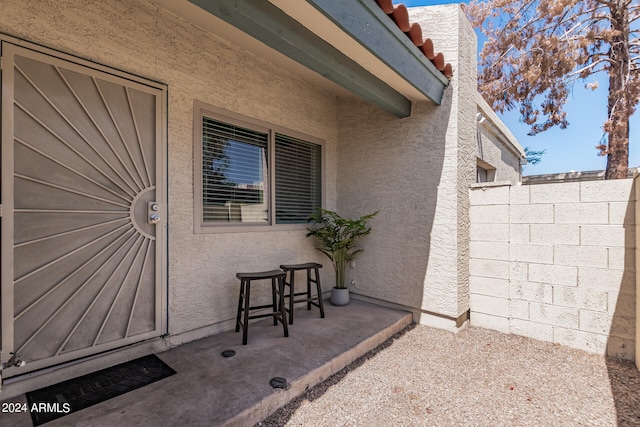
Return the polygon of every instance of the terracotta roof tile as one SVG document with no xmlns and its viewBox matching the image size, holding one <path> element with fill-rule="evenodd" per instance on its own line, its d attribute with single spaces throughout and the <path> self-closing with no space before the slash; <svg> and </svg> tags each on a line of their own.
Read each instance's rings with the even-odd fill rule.
<svg viewBox="0 0 640 427">
<path fill-rule="evenodd" d="M 391 14 L 393 11 L 393 4 L 392 0 L 376 0 L 377 3 L 382 10 L 387 14 Z"/>
<path fill-rule="evenodd" d="M 409 15 L 408 10 L 404 4 L 400 4 L 395 6 L 391 15 L 397 26 L 405 33 L 409 31 L 410 27 Z"/>
<path fill-rule="evenodd" d="M 393 5 L 393 0 L 376 0 L 376 2 L 383 12 L 391 17 L 395 23 L 421 51 L 427 59 L 431 61 L 440 72 L 449 79 L 453 76 L 452 68 L 451 64 L 445 62 L 444 56 L 441 52 L 435 53 L 432 40 L 428 38 L 423 39 L 421 26 L 417 23 L 410 23 L 407 7 L 403 4 Z"/>
<path fill-rule="evenodd" d="M 421 48 L 422 53 L 428 58 L 426 59 L 432 60 L 435 58 L 435 54 L 432 40 L 427 38 L 424 42 Z"/>
<path fill-rule="evenodd" d="M 407 34 L 411 40 L 417 47 L 421 47 L 424 43 L 424 41 L 422 35 L 422 30 L 420 24 L 416 23 L 412 23 L 409 30 Z"/>
</svg>

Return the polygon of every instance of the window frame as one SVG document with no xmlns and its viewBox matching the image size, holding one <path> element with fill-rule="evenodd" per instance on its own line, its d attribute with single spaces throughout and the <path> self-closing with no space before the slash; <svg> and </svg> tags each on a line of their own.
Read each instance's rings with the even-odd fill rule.
<svg viewBox="0 0 640 427">
<path fill-rule="evenodd" d="M 193 142 L 194 198 L 194 232 L 198 234 L 203 233 L 225 233 L 297 230 L 306 229 L 309 225 L 305 223 L 291 224 L 276 224 L 276 215 L 275 210 L 276 202 L 275 145 L 276 133 L 299 139 L 305 142 L 318 145 L 320 149 L 320 207 L 324 207 L 326 199 L 325 184 L 326 157 L 325 140 L 260 120 L 252 118 L 201 102 L 195 100 L 193 113 L 194 125 Z M 203 217 L 203 198 L 204 194 L 202 173 L 203 169 L 202 161 L 203 151 L 202 143 L 203 127 L 203 116 L 214 120 L 268 134 L 268 158 L 267 167 L 269 176 L 268 205 L 267 221 L 263 224 L 253 223 L 244 223 L 204 222 Z"/>
</svg>

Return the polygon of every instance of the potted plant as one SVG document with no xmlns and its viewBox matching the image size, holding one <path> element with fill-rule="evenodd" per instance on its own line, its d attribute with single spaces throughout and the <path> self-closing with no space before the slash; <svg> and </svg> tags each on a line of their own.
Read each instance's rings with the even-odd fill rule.
<svg viewBox="0 0 640 427">
<path fill-rule="evenodd" d="M 354 259 L 357 254 L 363 250 L 355 247 L 357 239 L 371 232 L 371 228 L 367 226 L 367 221 L 377 215 L 378 211 L 355 219 L 350 219 L 342 217 L 334 211 L 320 209 L 310 217 L 314 224 L 308 230 L 307 236 L 315 237 L 320 245 L 317 249 L 326 255 L 331 261 L 335 270 L 336 280 L 335 286 L 332 291 L 331 302 L 335 305 L 346 305 L 350 301 L 348 290 L 345 285 L 345 277 L 347 264 Z"/>
</svg>

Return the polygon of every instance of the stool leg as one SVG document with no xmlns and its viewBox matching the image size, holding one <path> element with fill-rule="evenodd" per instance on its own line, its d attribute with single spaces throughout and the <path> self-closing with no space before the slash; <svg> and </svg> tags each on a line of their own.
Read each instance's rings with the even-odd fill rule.
<svg viewBox="0 0 640 427">
<path fill-rule="evenodd" d="M 320 308 L 321 318 L 325 317 L 323 305 L 323 300 L 321 286 L 318 269 L 317 267 L 313 270 L 315 270 L 315 278 L 317 290 L 317 294 L 319 307 Z"/>
<path fill-rule="evenodd" d="M 272 285 L 272 309 L 273 313 L 275 313 L 279 311 L 279 309 L 277 305 L 278 300 L 276 298 L 276 280 L 277 279 L 273 278 L 271 279 Z M 274 326 L 277 326 L 277 319 L 274 315 Z"/>
<path fill-rule="evenodd" d="M 247 344 L 248 331 L 249 325 L 249 320 L 250 298 L 250 287 L 251 281 L 248 279 L 245 283 L 245 292 L 246 290 L 244 305 L 244 311 L 243 334 L 243 345 Z"/>
<path fill-rule="evenodd" d="M 312 305 L 311 302 L 311 278 L 310 273 L 311 275 L 311 269 L 307 269 L 306 271 L 307 279 L 307 297 L 306 295 L 307 301 L 307 310 L 311 310 Z"/>
<path fill-rule="evenodd" d="M 290 270 L 289 293 L 289 324 L 293 324 L 294 320 L 294 306 L 295 282 L 294 284 L 295 276 L 295 270 Z"/>
<path fill-rule="evenodd" d="M 244 280 L 241 280 L 240 290 L 238 299 L 238 303 L 237 314 L 235 332 L 239 332 L 240 323 L 242 311 L 242 307 L 244 292 Z"/>
<path fill-rule="evenodd" d="M 284 304 L 284 278 L 281 276 L 278 280 L 279 297 L 280 305 L 280 313 L 281 319 L 283 326 L 284 332 L 284 336 L 287 337 L 289 336 L 288 331 L 286 315 L 286 312 Z"/>
</svg>

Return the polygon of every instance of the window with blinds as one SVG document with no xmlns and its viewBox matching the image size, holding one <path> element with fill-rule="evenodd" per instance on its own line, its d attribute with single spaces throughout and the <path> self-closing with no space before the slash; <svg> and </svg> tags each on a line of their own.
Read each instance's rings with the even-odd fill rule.
<svg viewBox="0 0 640 427">
<path fill-rule="evenodd" d="M 269 134 L 218 121 L 204 116 L 202 122 L 202 180 L 203 222 L 224 223 L 268 223 L 269 202 L 268 197 L 269 178 L 267 161 L 268 157 L 268 140 Z"/>
<path fill-rule="evenodd" d="M 306 142 L 299 139 L 276 133 L 275 138 L 275 160 L 276 224 L 303 223 L 308 222 L 309 217 L 321 204 L 321 167 L 320 160 L 321 153 L 319 145 Z"/>
<path fill-rule="evenodd" d="M 321 169 L 322 145 L 304 139 L 301 135 L 294 132 L 288 133 L 258 121 L 240 118 L 231 119 L 200 109 L 201 139 L 196 154 L 201 155 L 202 161 L 195 173 L 201 176 L 202 191 L 201 198 L 201 226 L 230 225 L 266 225 L 307 224 L 310 216 L 322 203 L 322 173 Z"/>
</svg>

